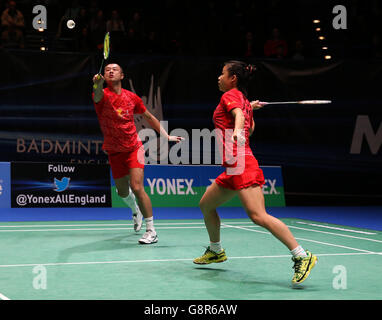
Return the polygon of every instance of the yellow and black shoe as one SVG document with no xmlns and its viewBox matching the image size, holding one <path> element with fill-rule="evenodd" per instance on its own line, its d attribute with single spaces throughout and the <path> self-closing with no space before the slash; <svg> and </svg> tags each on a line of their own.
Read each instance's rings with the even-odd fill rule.
<svg viewBox="0 0 382 320">
<path fill-rule="evenodd" d="M 293 257 L 292 260 L 294 262 L 294 266 L 293 267 L 295 271 L 292 281 L 292 284 L 299 284 L 306 280 L 310 273 L 313 268 L 317 262 L 318 261 L 317 257 L 307 250 L 306 249 L 307 257 Z"/>
<path fill-rule="evenodd" d="M 201 256 L 193 260 L 194 263 L 197 264 L 202 264 L 219 263 L 223 262 L 227 260 L 227 257 L 223 248 L 222 252 L 216 253 L 215 252 L 210 250 L 210 246 L 209 248 L 208 246 L 204 254 Z"/>
</svg>

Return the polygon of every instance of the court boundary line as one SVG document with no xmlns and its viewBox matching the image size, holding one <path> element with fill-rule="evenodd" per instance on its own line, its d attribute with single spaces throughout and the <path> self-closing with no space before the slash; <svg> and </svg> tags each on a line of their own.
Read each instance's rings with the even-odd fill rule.
<svg viewBox="0 0 382 320">
<path fill-rule="evenodd" d="M 131 226 L 134 224 L 132 222 L 122 223 L 93 223 L 71 224 L 33 224 L 34 221 L 30 221 L 31 224 L 25 225 L 0 225 L 0 228 L 16 228 L 53 227 L 71 227 L 94 226 Z M 319 224 L 309 223 L 313 221 L 304 219 L 296 218 L 285 218 L 288 219 L 297 220 L 296 223 L 308 225 L 321 228 L 326 228 L 335 230 L 365 234 L 376 235 L 382 231 L 373 230 L 364 228 L 363 229 L 372 231 L 374 232 L 369 232 L 357 230 L 347 228 L 342 228 Z M 157 220 L 155 224 L 160 226 L 163 225 L 204 225 L 204 222 L 170 222 L 162 223 Z M 232 219 L 222 219 L 222 221 L 227 220 L 246 220 L 244 221 L 230 221 L 229 224 L 246 224 L 253 225 L 256 227 L 261 227 L 244 218 L 236 219 Z M 7 223 L 19 223 L 22 221 L 10 221 Z M 127 219 L 121 221 L 132 221 Z M 56 221 L 46 221 L 49 222 L 58 222 Z M 2 223 L 6 223 L 4 220 Z M 186 220 L 191 220 L 189 219 L 183 219 Z M 100 221 L 98 220 L 92 220 L 95 221 Z"/>
<path fill-rule="evenodd" d="M 318 227 L 323 228 L 331 229 L 336 230 L 344 231 L 348 232 L 352 232 L 356 233 L 372 235 L 376 235 L 378 233 L 373 232 L 369 232 L 357 230 L 348 229 L 337 227 L 330 226 L 318 224 L 313 223 L 309 223 L 301 221 L 296 221 L 296 223 L 301 224 Z M 368 230 L 370 229 L 365 229 Z"/>
<path fill-rule="evenodd" d="M 63 228 L 55 229 L 33 229 L 13 230 L 15 229 L 0 230 L 0 233 L 11 232 L 45 232 L 68 231 L 96 231 L 119 230 L 132 230 L 132 224 L 81 224 L 75 225 L 71 224 L 60 225 L 57 224 L 53 225 L 33 225 L 11 226 L 0 226 L 1 227 L 9 228 L 26 227 L 24 228 L 30 227 L 31 228 L 44 227 L 48 228 L 54 226 L 77 226 L 80 228 L 68 229 Z M 204 222 L 190 222 L 186 223 L 168 223 L 156 224 L 158 230 L 163 229 L 197 229 L 204 228 Z M 328 234 L 335 236 L 343 237 L 374 242 L 378 243 L 382 243 L 382 241 L 380 240 L 337 233 L 325 231 L 299 227 L 296 226 L 286 225 L 290 228 L 319 233 Z M 239 227 L 237 226 L 231 226 L 231 224 L 248 224 L 247 228 L 260 228 L 260 226 L 254 224 L 251 222 L 243 221 L 241 222 L 229 222 L 229 224 L 222 222 L 221 225 L 222 228 L 228 228 Z M 121 228 L 83 228 L 83 226 L 113 226 L 117 226 L 121 225 L 127 227 Z M 171 225 L 202 225 L 200 226 L 194 226 L 176 227 Z M 269 233 L 269 232 L 257 230 L 256 232 L 263 233 Z M 244 226 L 239 226 L 242 228 Z M 246 230 L 245 228 L 242 230 Z"/>
<path fill-rule="evenodd" d="M 11 299 L 1 293 L 0 294 L 0 300 L 11 300 Z"/>
<path fill-rule="evenodd" d="M 72 227 L 93 226 L 133 226 L 133 223 L 107 224 L 99 224 L 96 223 L 92 224 L 61 224 L 47 225 L 49 224 L 33 225 L 34 224 L 28 225 L 12 226 L 0 225 L 0 228 L 15 228 L 42 227 Z M 155 225 L 204 225 L 204 222 L 184 223 L 157 223 L 156 221 Z M 243 223 L 241 222 L 234 222 L 237 224 Z"/>
<path fill-rule="evenodd" d="M 0 265 L 0 268 L 27 267 L 42 266 L 46 267 L 51 266 L 81 265 L 87 265 L 110 264 L 115 264 L 138 263 L 161 262 L 170 262 L 193 261 L 195 258 L 179 258 L 177 259 L 158 259 L 136 260 L 124 260 L 102 261 L 93 261 L 71 262 L 33 263 L 23 264 L 18 264 Z M 369 255 L 382 255 L 382 252 L 349 252 L 345 253 L 329 253 L 315 254 L 319 257 L 330 256 L 346 256 Z M 279 258 L 291 258 L 291 254 L 286 254 L 284 255 L 272 255 L 266 256 L 262 255 L 258 256 L 241 256 L 228 257 L 228 260 L 243 259 L 256 259 Z M 202 266 L 200 265 L 194 265 L 197 266 Z"/>
<path fill-rule="evenodd" d="M 366 238 L 349 235 L 341 234 L 330 232 L 318 230 L 311 229 L 299 227 L 287 225 L 290 228 L 298 229 L 300 230 L 304 230 L 308 231 L 321 233 L 326 234 L 334 235 L 344 237 L 356 239 L 358 239 L 375 242 L 382 243 L 382 241 L 381 240 Z"/>
<path fill-rule="evenodd" d="M 335 244 L 308 239 L 303 238 L 295 237 L 296 240 L 301 240 L 316 243 L 325 245 L 329 246 L 333 246 L 347 249 L 364 252 L 371 253 L 375 253 L 375 252 L 363 249 L 360 249 L 346 246 Z M 267 232 L 258 230 L 254 230 L 245 228 L 238 226 L 230 226 L 226 224 L 224 225 L 235 229 L 239 229 L 254 232 L 261 233 L 269 235 L 273 235 L 269 232 Z"/>
<path fill-rule="evenodd" d="M 2 232 L 46 232 L 67 231 L 96 231 L 117 230 L 132 230 L 135 228 L 132 227 L 128 228 L 85 228 L 65 229 L 35 229 L 27 230 L 29 229 L 19 230 L 0 230 L 0 234 Z M 196 226 L 176 227 L 155 227 L 156 230 L 169 229 L 205 229 L 205 226 Z M 228 227 L 223 227 L 226 228 L 230 228 Z"/>
</svg>

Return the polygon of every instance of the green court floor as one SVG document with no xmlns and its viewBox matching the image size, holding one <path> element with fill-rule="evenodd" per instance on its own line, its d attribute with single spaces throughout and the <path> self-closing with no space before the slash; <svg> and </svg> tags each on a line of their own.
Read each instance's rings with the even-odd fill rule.
<svg viewBox="0 0 382 320">
<path fill-rule="evenodd" d="M 135 233 L 130 220 L 99 221 L 23 222 L 0 222 L 0 299 L 23 300 L 57 300 L 97 299 L 154 300 L 247 300 L 302 299 L 307 300 L 382 299 L 382 232 L 296 219 L 281 219 L 288 225 L 300 244 L 318 256 L 318 262 L 309 279 L 296 288 L 290 284 L 293 273 L 291 257 L 288 250 L 266 230 L 255 225 L 247 219 L 222 219 L 222 242 L 229 259 L 224 263 L 201 266 L 193 264 L 192 260 L 203 253 L 209 242 L 203 220 L 189 220 L 156 220 L 156 228 L 160 241 L 153 245 L 139 245 L 138 240 L 144 232 Z"/>
</svg>

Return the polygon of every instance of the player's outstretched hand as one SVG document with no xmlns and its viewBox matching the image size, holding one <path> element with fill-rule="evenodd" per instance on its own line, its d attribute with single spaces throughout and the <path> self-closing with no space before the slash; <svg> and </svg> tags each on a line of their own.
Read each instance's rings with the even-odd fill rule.
<svg viewBox="0 0 382 320">
<path fill-rule="evenodd" d="M 250 103 L 253 110 L 257 110 L 263 107 L 265 104 L 260 102 L 259 100 L 254 100 L 256 101 L 251 101 Z"/>
<path fill-rule="evenodd" d="M 170 141 L 176 142 L 178 143 L 186 139 L 182 138 L 184 137 L 176 136 L 169 136 L 168 139 Z"/>
<path fill-rule="evenodd" d="M 104 78 L 101 74 L 97 74 L 93 76 L 94 89 L 95 88 L 99 87 L 97 86 L 102 86 L 104 82 Z"/>
<path fill-rule="evenodd" d="M 235 142 L 240 146 L 244 146 L 246 141 L 246 139 L 244 135 L 243 134 L 243 130 L 234 130 L 231 140 L 233 141 L 231 142 Z"/>
<path fill-rule="evenodd" d="M 93 83 L 96 84 L 104 84 L 102 83 L 106 80 L 105 79 L 102 74 L 98 74 L 94 75 L 93 79 Z"/>
</svg>

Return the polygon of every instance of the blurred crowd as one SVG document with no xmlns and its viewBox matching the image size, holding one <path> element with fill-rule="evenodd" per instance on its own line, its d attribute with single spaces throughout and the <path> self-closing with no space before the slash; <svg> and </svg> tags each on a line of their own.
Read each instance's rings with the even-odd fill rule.
<svg viewBox="0 0 382 320">
<path fill-rule="evenodd" d="M 0 48 L 38 49 L 36 43 L 39 37 L 50 50 L 90 52 L 102 49 L 105 32 L 109 31 L 111 35 L 112 51 L 131 54 L 159 54 L 213 56 L 260 57 L 281 59 L 288 58 L 298 60 L 322 56 L 322 47 L 326 46 L 334 57 L 381 58 L 382 2 L 377 0 L 351 0 L 346 2 L 347 16 L 347 30 L 335 30 L 332 25 L 334 15 L 332 11 L 333 5 L 322 5 L 326 1 L 314 0 L 199 0 L 127 1 L 73 0 L 69 1 L 47 0 L 36 1 L 28 0 L 0 0 L 1 20 L 1 35 Z M 40 33 L 32 27 L 33 14 L 31 9 L 38 4 L 46 5 L 48 17 L 47 29 Z M 67 27 L 67 20 L 73 20 L 76 24 L 72 30 Z M 314 24 L 312 19 L 320 19 L 320 24 Z M 319 40 L 320 34 L 326 40 Z"/>
</svg>

